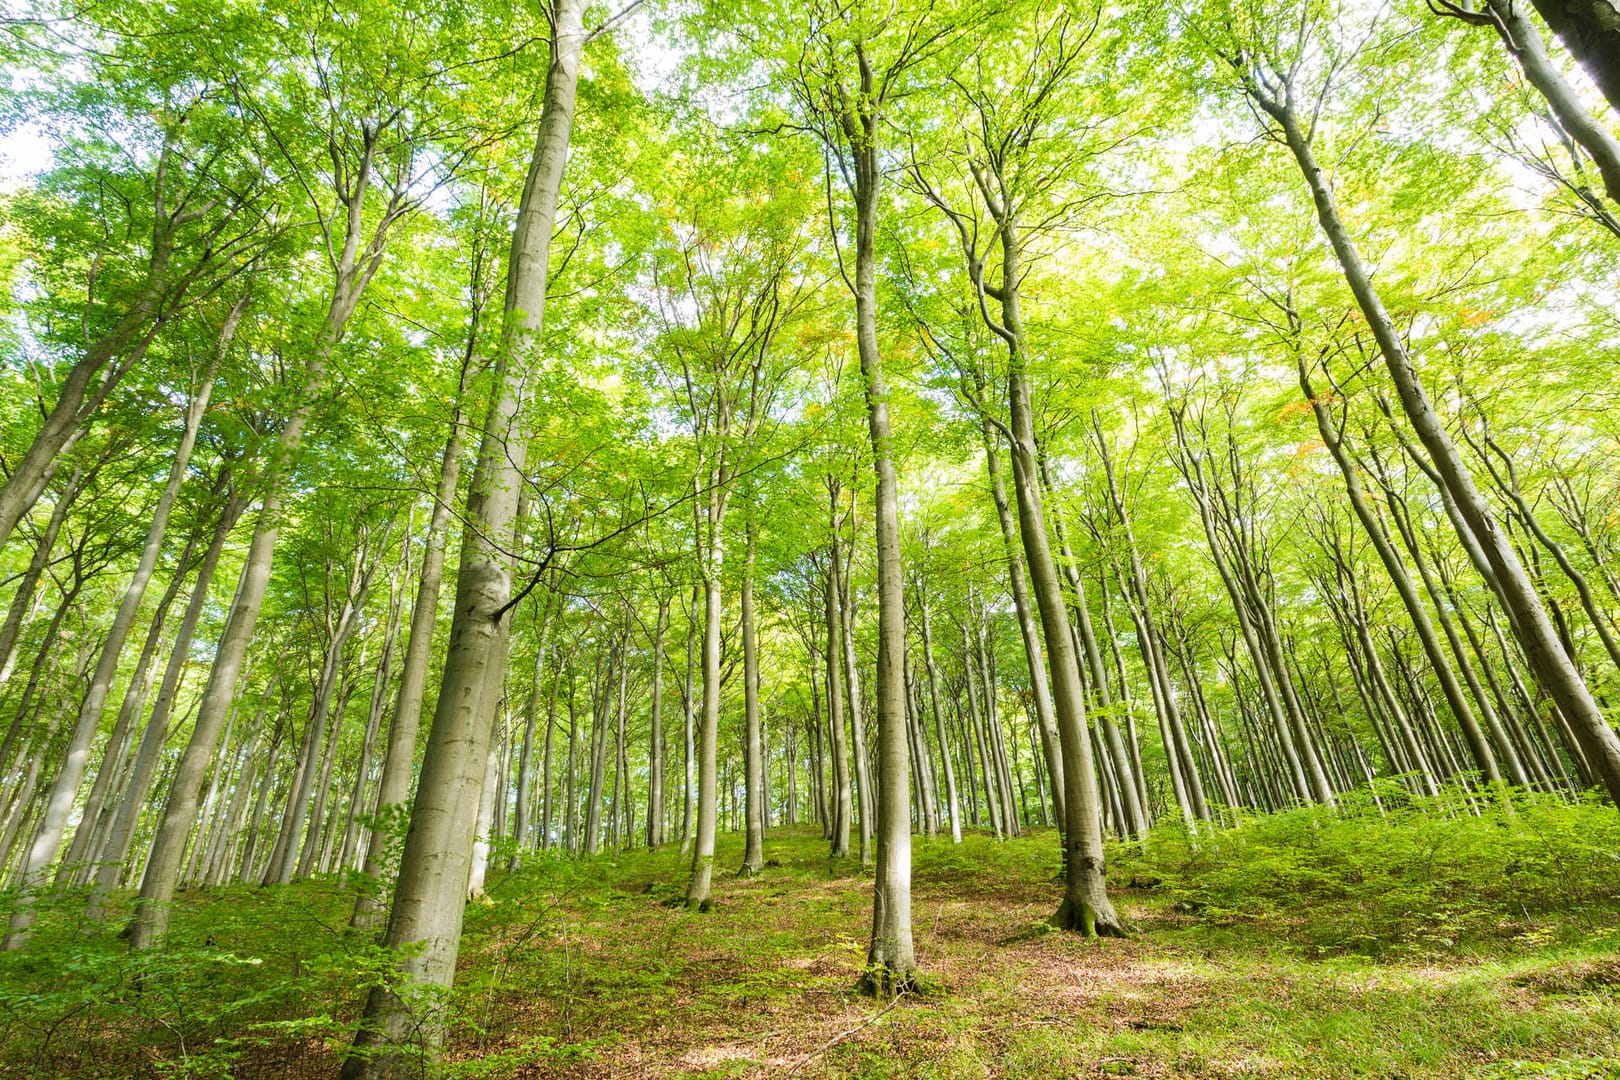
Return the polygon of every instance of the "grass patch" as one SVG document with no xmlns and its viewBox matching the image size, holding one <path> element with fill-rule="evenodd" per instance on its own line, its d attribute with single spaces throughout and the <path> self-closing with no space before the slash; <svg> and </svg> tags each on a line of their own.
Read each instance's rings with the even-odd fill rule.
<svg viewBox="0 0 1620 1080">
<path fill-rule="evenodd" d="M 487 902 L 470 905 L 455 1001 L 449 1072 L 470 1077 L 1050 1077 L 1620 1078 L 1620 816 L 1608 807 L 1544 805 L 1476 818 L 1400 810 L 1389 817 L 1295 813 L 1251 820 L 1196 841 L 1169 830 L 1109 853 L 1115 900 L 1140 931 L 1124 941 L 1097 942 L 1043 929 L 1060 898 L 1056 836 L 1045 830 L 1005 843 L 981 836 L 916 841 L 913 924 L 927 989 L 886 1011 L 855 994 L 870 917 L 870 879 L 851 861 L 832 861 L 812 830 L 772 830 L 766 854 L 778 863 L 750 880 L 716 874 L 717 911 L 699 916 L 676 907 L 687 865 L 675 849 L 572 860 L 532 855 L 521 870 L 493 877 Z M 242 887 L 183 896 L 170 948 L 131 958 L 109 924 L 84 928 L 72 894 L 45 906 L 30 949 L 0 956 L 0 1074 L 7 1077 L 332 1076 L 363 991 L 384 960 L 373 946 L 341 932 L 354 894 L 344 881 L 318 880 L 270 890 Z M 741 837 L 721 837 L 718 866 L 741 861 Z"/>
</svg>

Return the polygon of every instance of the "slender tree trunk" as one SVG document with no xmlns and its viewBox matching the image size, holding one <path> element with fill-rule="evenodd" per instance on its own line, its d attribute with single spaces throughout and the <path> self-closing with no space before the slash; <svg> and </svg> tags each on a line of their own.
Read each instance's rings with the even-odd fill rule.
<svg viewBox="0 0 1620 1080">
<path fill-rule="evenodd" d="M 723 526 L 726 492 L 717 475 L 710 486 L 707 516 L 704 525 L 707 550 L 703 552 L 704 631 L 702 651 L 702 671 L 703 691 L 699 741 L 697 808 L 696 830 L 691 875 L 686 897 L 687 907 L 706 912 L 712 905 L 711 891 L 717 815 L 718 725 L 721 686 L 722 574 L 724 557 Z"/>
<path fill-rule="evenodd" d="M 540 835 L 538 846 L 543 850 L 549 850 L 552 846 L 554 833 L 553 776 L 553 755 L 554 735 L 557 724 L 557 700 L 559 680 L 554 675 L 547 692 L 547 718 L 542 755 L 541 778 L 541 804 L 539 826 Z"/>
<path fill-rule="evenodd" d="M 352 666 L 345 664 L 328 725 L 314 783 L 306 786 L 300 810 L 294 824 L 307 821 L 302 849 L 289 845 L 283 867 L 294 866 L 291 878 L 306 878 L 324 867 L 326 854 L 322 839 L 328 835 L 327 823 L 334 771 L 341 742 L 344 716 L 355 689 L 358 670 L 363 670 L 366 662 L 365 645 L 363 641 L 358 662 Z"/>
<path fill-rule="evenodd" d="M 392 680 L 394 652 L 396 648 L 403 604 L 403 577 L 407 569 L 412 531 L 408 526 L 405 532 L 405 543 L 390 590 L 390 599 L 382 649 L 376 668 L 367 714 L 367 726 L 356 768 L 355 779 L 350 797 L 339 865 L 345 872 L 352 869 L 360 836 L 360 817 L 365 811 L 367 786 L 371 769 L 370 764 L 380 730 L 389 686 Z"/>
<path fill-rule="evenodd" d="M 846 564 L 841 581 L 840 605 L 846 701 L 850 734 L 849 748 L 854 761 L 854 802 L 859 810 L 859 857 L 863 866 L 871 863 L 872 845 L 876 801 L 872 774 L 870 753 L 866 739 L 867 728 L 855 642 L 856 618 L 850 564 Z M 852 498 L 850 517 L 852 530 L 856 523 Z"/>
<path fill-rule="evenodd" d="M 964 741 L 964 751 L 970 763 L 970 775 L 976 750 L 977 775 L 983 781 L 986 815 L 991 829 L 998 840 L 1004 837 L 1004 829 L 1001 814 L 1002 807 L 995 776 L 986 749 L 984 714 L 986 710 L 981 707 L 981 669 L 974 647 L 972 635 L 964 624 L 963 628 L 963 658 L 969 711 L 967 717 L 970 729 Z M 984 687 L 984 697 L 988 698 L 994 688 Z"/>
<path fill-rule="evenodd" d="M 1049 775 L 1060 779 L 1052 787 L 1053 809 L 1060 822 L 1065 821 L 1062 747 L 1056 729 L 1044 658 L 1024 574 L 1023 557 L 1017 549 L 1018 539 L 1002 475 L 999 456 L 989 422 L 981 425 L 993 499 L 1001 531 L 1008 569 L 1008 577 L 1031 683 L 1037 721 Z"/>
<path fill-rule="evenodd" d="M 919 595 L 924 649 L 924 660 L 927 677 L 930 708 L 946 781 L 947 805 L 953 843 L 960 843 L 962 838 L 957 780 L 942 713 L 939 705 L 938 678 L 932 643 L 931 616 L 926 595 Z"/>
<path fill-rule="evenodd" d="M 1062 778 L 1065 789 L 1065 898 L 1054 919 L 1060 926 L 1090 934 L 1119 935 L 1124 928 L 1107 895 L 1101 825 L 1101 807 L 1075 643 L 1048 535 L 1040 486 L 1032 404 L 1025 369 L 1026 356 L 1018 284 L 1021 278 L 1022 239 L 1014 209 L 1004 201 L 996 212 L 1001 233 L 1002 268 L 1000 333 L 1008 349 L 1007 393 L 1010 409 L 1010 444 L 1020 528 L 1033 594 L 1039 611 L 1051 674 L 1055 715 L 1062 748 Z"/>
<path fill-rule="evenodd" d="M 46 524 L 36 543 L 29 563 L 19 580 L 4 623 L 0 628 L 0 686 L 8 680 L 13 669 L 20 635 L 28 612 L 35 604 L 35 594 L 69 510 L 85 486 L 87 474 L 84 468 L 75 468 L 57 496 Z M 0 764 L 5 764 L 8 746 L 0 750 Z"/>
<path fill-rule="evenodd" d="M 324 806 L 325 786 L 330 777 L 331 762 L 350 675 L 342 654 L 357 623 L 365 592 L 358 569 L 336 623 L 328 623 L 329 640 L 309 713 L 298 767 L 264 882 L 266 886 L 286 883 L 309 872 L 311 849 L 320 820 L 319 807 L 302 848 L 306 855 L 301 862 L 299 835 L 318 790 Z"/>
<path fill-rule="evenodd" d="M 1115 709 L 1105 664 L 1096 637 L 1079 568 L 1069 544 L 1062 514 L 1052 497 L 1053 491 L 1045 456 L 1041 454 L 1039 464 L 1043 490 L 1052 506 L 1052 518 L 1062 557 L 1062 566 L 1074 596 L 1075 623 L 1091 675 L 1092 690 L 1099 710 L 1097 722 L 1116 771 L 1117 789 L 1124 813 L 1124 825 L 1130 836 L 1140 839 L 1146 835 L 1148 825 L 1136 776 L 1137 766 L 1127 752 L 1115 718 Z"/>
<path fill-rule="evenodd" d="M 201 529 L 209 523 L 202 518 L 189 534 L 170 581 L 158 603 L 91 788 L 81 819 L 58 872 L 57 884 L 65 884 L 70 875 L 73 881 L 81 883 L 89 879 L 92 869 L 85 863 L 99 849 L 113 815 L 106 799 L 123 781 L 135 727 L 144 708 L 151 666 L 162 644 L 164 627 L 171 607 L 184 585 Z M 218 495 L 228 479 L 228 469 L 222 469 L 213 494 Z"/>
<path fill-rule="evenodd" d="M 688 609 L 688 620 L 683 700 L 683 767 L 681 844 L 683 853 L 688 850 L 694 839 L 695 792 L 694 783 L 694 772 L 696 765 L 696 743 L 695 722 L 696 700 L 695 666 L 697 659 L 697 633 L 700 601 L 703 594 L 702 583 L 694 584 L 693 596 Z"/>
<path fill-rule="evenodd" d="M 649 728 L 648 805 L 646 825 L 646 841 L 649 849 L 657 848 L 665 842 L 665 807 L 663 739 L 662 720 L 665 650 L 664 643 L 669 611 L 669 597 L 661 595 L 658 600 L 658 612 L 653 635 L 653 647 Z"/>
<path fill-rule="evenodd" d="M 603 806 L 604 776 L 606 766 L 609 693 L 617 657 L 602 644 L 597 651 L 591 691 L 592 719 L 588 784 L 585 795 L 582 853 L 588 855 L 598 854 L 601 837 L 601 814 Z M 606 673 L 602 670 L 606 653 Z"/>
<path fill-rule="evenodd" d="M 916 976 L 911 920 L 911 857 L 909 771 L 904 694 L 905 621 L 898 511 L 898 478 L 894 460 L 888 396 L 877 335 L 876 234 L 880 177 L 877 143 L 879 123 L 873 74 L 863 51 L 859 53 L 861 105 L 855 116 L 846 118 L 846 136 L 854 163 L 856 332 L 876 481 L 874 505 L 879 614 L 876 701 L 879 750 L 873 921 L 863 988 L 879 996 L 891 996 L 913 987 Z M 862 782 L 863 806 L 869 799 L 866 782 Z M 863 836 L 869 830 L 863 813 Z"/>
<path fill-rule="evenodd" d="M 1291 101 L 1279 102 L 1251 83 L 1247 86 L 1252 99 L 1277 122 L 1312 193 L 1320 223 L 1384 359 L 1405 412 L 1465 526 L 1482 553 L 1530 665 L 1570 725 L 1583 750 L 1613 801 L 1620 805 L 1620 742 L 1565 650 L 1537 592 L 1495 514 L 1479 490 L 1430 399 L 1352 238 L 1343 225 L 1328 179 L 1319 166 Z"/>
<path fill-rule="evenodd" d="M 106 894 L 116 887 L 169 729 L 168 720 L 177 696 L 197 623 L 207 603 L 211 584 L 230 531 L 246 506 L 243 499 L 233 491 L 225 500 L 209 546 L 198 569 L 192 594 L 178 631 L 152 711 L 142 735 L 127 784 L 100 858 L 89 908 L 92 917 L 99 917 Z"/>
<path fill-rule="evenodd" d="M 227 349 L 246 306 L 246 299 L 238 302 L 228 314 L 212 359 L 193 393 L 181 437 L 165 485 L 156 504 L 141 555 L 112 622 L 67 745 L 65 758 L 47 797 L 41 821 L 21 867 L 20 875 L 24 890 L 21 902 L 13 911 L 4 948 L 21 948 L 34 915 L 29 901 L 56 856 L 84 774 L 107 695 L 116 675 L 124 646 L 161 553 L 169 517 L 180 490 L 210 397 L 220 358 Z"/>
<path fill-rule="evenodd" d="M 827 722 L 829 734 L 829 749 L 832 759 L 832 821 L 831 854 L 835 859 L 849 856 L 853 795 L 850 782 L 848 753 L 843 733 L 843 678 L 841 668 L 844 652 L 839 604 L 841 559 L 836 514 L 837 498 L 836 487 L 829 481 L 832 506 L 831 519 L 831 543 L 828 574 L 825 585 L 825 618 L 827 630 L 826 671 Z"/>
<path fill-rule="evenodd" d="M 550 631 L 553 608 L 549 594 L 544 600 L 536 644 L 536 661 L 525 710 L 524 726 L 517 768 L 516 802 L 512 836 L 515 846 L 508 862 L 508 870 L 516 870 L 521 863 L 521 852 L 532 845 L 530 834 L 532 830 L 530 814 L 534 743 L 549 651 Z"/>
<path fill-rule="evenodd" d="M 763 849 L 765 822 L 765 773 L 759 699 L 759 673 L 754 609 L 755 527 L 750 518 L 746 531 L 746 550 L 740 597 L 745 709 L 745 808 L 746 845 L 740 876 L 753 876 L 764 867 Z"/>
<path fill-rule="evenodd" d="M 501 796 L 500 741 L 498 735 L 489 740 L 485 761 L 485 769 L 476 818 L 476 829 L 468 875 L 466 893 L 468 900 L 483 897 L 490 849 L 494 834 L 495 804 Z"/>
<path fill-rule="evenodd" d="M 377 826 L 369 836 L 362 872 L 376 884 L 360 890 L 349 926 L 355 930 L 371 929 L 383 920 L 383 880 L 391 846 L 402 837 L 400 827 L 406 814 L 424 693 L 433 646 L 449 521 L 459 479 L 463 446 L 459 407 L 452 417 L 451 430 L 441 460 L 441 469 L 422 551 L 422 558 L 396 699 L 377 794 Z"/>
</svg>

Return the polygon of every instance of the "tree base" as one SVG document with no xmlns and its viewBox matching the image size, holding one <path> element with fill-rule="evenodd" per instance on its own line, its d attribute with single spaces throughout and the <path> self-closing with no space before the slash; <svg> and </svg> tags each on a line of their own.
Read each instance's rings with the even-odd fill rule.
<svg viewBox="0 0 1620 1080">
<path fill-rule="evenodd" d="M 1066 898 L 1058 910 L 1050 919 L 1050 924 L 1059 929 L 1081 933 L 1087 937 L 1100 937 L 1123 938 L 1129 936 L 1130 929 L 1106 902 L 1100 909 L 1092 905 L 1078 904 Z"/>
<path fill-rule="evenodd" d="M 902 995 L 912 993 L 919 989 L 919 972 L 914 968 L 896 971 L 883 963 L 867 966 L 856 985 L 857 992 L 865 996 L 891 1001 Z"/>
</svg>

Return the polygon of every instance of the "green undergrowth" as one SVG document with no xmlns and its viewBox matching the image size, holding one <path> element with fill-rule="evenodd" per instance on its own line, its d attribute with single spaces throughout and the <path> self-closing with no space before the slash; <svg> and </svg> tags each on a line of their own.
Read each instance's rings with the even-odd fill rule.
<svg viewBox="0 0 1620 1080">
<path fill-rule="evenodd" d="M 1143 845 L 1112 845 L 1109 876 L 1116 902 L 1137 932 L 1126 941 L 1087 941 L 1046 925 L 1061 895 L 1056 835 L 1044 829 L 1005 843 L 983 835 L 915 840 L 913 910 L 922 990 L 888 1006 L 855 995 L 870 917 L 870 875 L 854 860 L 832 860 L 814 829 L 772 830 L 764 873 L 745 881 L 725 872 L 741 860 L 740 837 L 721 837 L 713 911 L 692 914 L 683 907 L 685 860 L 675 848 L 574 860 L 539 854 L 492 878 L 488 895 L 468 908 L 447 1073 L 466 1077 L 1137 1077 L 1620 1078 L 1620 816 L 1604 805 L 1518 805 L 1513 813 L 1450 814 L 1387 800 L 1383 817 L 1370 805 L 1256 818 L 1195 838 L 1165 827 Z M 0 955 L 0 1077 L 331 1077 L 361 998 L 385 964 L 375 944 L 345 932 L 353 885 L 325 878 L 276 889 L 240 888 L 182 894 L 166 948 L 132 957 L 117 934 L 120 912 L 87 924 L 77 894 L 46 902 L 29 949 Z"/>
<path fill-rule="evenodd" d="M 1616 933 L 1615 912 L 1620 909 L 1620 816 L 1597 804 L 1519 803 L 1508 813 L 1494 806 L 1475 817 L 1454 799 L 1392 805 L 1386 795 L 1383 817 L 1368 799 L 1346 808 L 1339 816 L 1304 810 L 1253 818 L 1206 837 L 1161 829 L 1145 849 L 1115 860 L 1115 871 L 1168 895 L 1184 910 L 1197 911 L 1206 929 L 1223 928 L 1241 937 L 1255 924 L 1264 924 L 1274 939 L 1314 956 L 1354 953 L 1377 957 L 1417 957 L 1499 949 L 1509 940 L 1532 944 L 1591 944 Z"/>
</svg>

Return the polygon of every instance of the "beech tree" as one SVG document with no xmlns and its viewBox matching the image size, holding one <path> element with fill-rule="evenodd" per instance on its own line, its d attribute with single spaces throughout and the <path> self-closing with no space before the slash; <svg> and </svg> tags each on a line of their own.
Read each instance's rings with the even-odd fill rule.
<svg viewBox="0 0 1620 1080">
<path fill-rule="evenodd" d="M 1205 852 L 1260 815 L 1516 820 L 1568 802 L 1620 797 L 1620 745 L 1607 706 L 1620 690 L 1620 496 L 1612 371 L 1616 158 L 1598 11 L 1501 5 L 1367 8 L 1321 0 L 1109 6 L 934 2 L 513 7 L 406 0 L 378 11 L 284 1 L 268 6 L 43 4 L 4 24 L 6 131 L 38 130 L 53 159 L 0 191 L 0 868 L 10 951 L 129 936 L 145 996 L 189 958 L 205 889 L 292 905 L 323 889 L 349 914 L 343 955 L 373 973 L 342 1069 L 347 1077 L 423 1075 L 461 1048 L 456 978 L 469 902 L 497 921 L 512 890 L 571 887 L 641 846 L 675 918 L 728 919 L 728 897 L 771 891 L 784 834 L 827 847 L 830 887 L 874 890 L 860 989 L 889 1000 L 918 988 L 911 854 L 958 859 L 1033 831 L 1063 880 L 1054 925 L 1105 939 L 1128 932 L 1105 870 L 1174 836 Z M 557 947 L 531 926 L 522 948 Z"/>
</svg>

